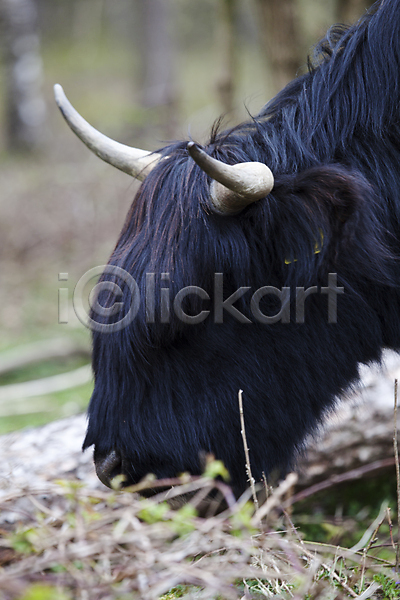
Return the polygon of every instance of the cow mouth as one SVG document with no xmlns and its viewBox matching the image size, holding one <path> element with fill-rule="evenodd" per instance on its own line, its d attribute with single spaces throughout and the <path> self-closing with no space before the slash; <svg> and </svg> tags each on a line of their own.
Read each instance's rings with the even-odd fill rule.
<svg viewBox="0 0 400 600">
<path fill-rule="evenodd" d="M 133 467 L 132 461 L 128 460 L 119 450 L 113 450 L 106 453 L 102 453 L 95 449 L 94 454 L 94 461 L 96 473 L 100 481 L 106 486 L 112 489 L 117 489 L 129 487 L 138 483 L 152 470 L 150 466 L 138 472 Z M 150 496 L 161 490 L 148 489 L 146 487 L 139 492 L 144 496 Z"/>
<path fill-rule="evenodd" d="M 132 470 L 132 463 L 128 460 L 117 450 L 113 450 L 107 453 L 102 453 L 96 450 L 94 451 L 94 461 L 96 473 L 100 481 L 106 486 L 112 489 L 117 489 L 126 488 L 139 482 L 145 477 L 146 473 L 151 472 L 151 467 L 142 471 L 141 476 L 133 477 Z M 213 489 L 204 496 L 202 496 L 201 501 L 195 505 L 199 516 L 208 516 L 216 514 L 225 510 L 228 506 L 225 498 L 217 490 Z M 186 504 L 191 501 L 196 494 L 196 490 L 188 492 L 185 492 L 171 498 L 166 498 L 168 503 L 172 509 L 179 509 Z M 137 490 L 142 497 L 149 498 L 162 492 L 167 492 L 172 488 L 170 484 L 153 486 L 148 482 L 144 487 L 140 486 L 140 490 Z"/>
<path fill-rule="evenodd" d="M 118 476 L 125 475 L 124 461 L 120 453 L 113 449 L 112 451 L 105 455 L 95 451 L 94 457 L 94 461 L 96 473 L 100 481 L 107 487 L 112 488 L 112 480 Z M 123 485 L 128 485 L 124 480 Z"/>
</svg>

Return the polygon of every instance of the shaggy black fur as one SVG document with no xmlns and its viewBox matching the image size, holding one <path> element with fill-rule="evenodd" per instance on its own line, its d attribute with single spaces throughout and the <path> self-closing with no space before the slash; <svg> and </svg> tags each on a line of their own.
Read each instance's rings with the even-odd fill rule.
<svg viewBox="0 0 400 600">
<path fill-rule="evenodd" d="M 335 399 L 358 380 L 358 364 L 379 361 L 383 346 L 400 349 L 399 283 L 400 227 L 400 0 L 379 1 L 366 17 L 348 29 L 333 27 L 317 48 L 308 73 L 292 82 L 254 118 L 228 132 L 214 131 L 205 151 L 227 163 L 255 161 L 265 162 L 276 176 L 272 194 L 233 217 L 223 217 L 210 212 L 209 180 L 189 156 L 184 142 L 172 144 L 161 151 L 166 158 L 150 173 L 137 194 L 109 264 L 128 270 L 139 286 L 142 301 L 136 318 L 126 328 L 105 333 L 94 332 L 93 355 L 95 386 L 89 410 L 89 425 L 84 447 L 94 445 L 98 461 L 115 448 L 123 458 L 123 469 L 131 483 L 151 472 L 162 478 L 185 471 L 200 473 L 202 452 L 211 453 L 226 463 L 236 495 L 247 487 L 238 405 L 238 390 L 243 388 L 245 419 L 253 473 L 257 480 L 275 469 L 288 470 L 306 435 L 316 429 L 324 414 L 334 407 Z M 252 322 L 243 324 L 225 310 L 223 324 L 214 323 L 214 273 L 224 273 L 224 299 L 243 285 L 250 287 L 234 305 Z M 199 286 L 209 293 L 210 301 L 191 294 L 181 305 L 189 316 L 210 309 L 206 319 L 195 325 L 182 322 L 175 315 L 171 304 L 179 290 L 187 286 Z M 251 295 L 262 286 L 289 287 L 291 307 L 287 308 L 288 296 L 265 295 L 259 307 L 267 315 L 281 314 L 276 323 L 260 323 L 251 312 Z M 337 296 L 337 323 L 328 323 L 328 297 L 321 288 L 327 287 L 329 273 L 337 273 L 337 283 L 345 292 Z M 318 286 L 305 300 L 304 324 L 296 320 L 295 287 Z M 127 312 L 131 299 L 127 286 L 121 285 L 123 312 L 109 317 L 92 316 L 100 323 L 114 323 Z M 161 288 L 170 288 L 171 322 L 162 323 Z M 155 301 L 145 313 L 146 277 L 154 272 Z M 111 306 L 122 299 L 106 292 L 99 296 L 102 306 Z M 111 274 L 102 280 L 119 281 Z"/>
</svg>

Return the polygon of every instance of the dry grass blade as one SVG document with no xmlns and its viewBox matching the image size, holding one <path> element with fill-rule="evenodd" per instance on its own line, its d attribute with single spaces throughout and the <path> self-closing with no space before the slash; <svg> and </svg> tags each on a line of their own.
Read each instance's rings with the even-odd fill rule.
<svg viewBox="0 0 400 600">
<path fill-rule="evenodd" d="M 256 512 L 252 520 L 253 525 L 256 525 L 260 523 L 262 519 L 270 513 L 270 511 L 282 504 L 282 499 L 288 492 L 297 482 L 298 478 L 297 474 L 290 473 L 279 485 L 273 492 L 264 504 Z"/>
<path fill-rule="evenodd" d="M 246 435 L 245 426 L 243 404 L 243 391 L 239 390 L 238 396 L 240 417 L 241 427 L 241 432 L 245 454 L 246 462 L 246 470 L 252 493 L 254 505 L 258 510 L 258 501 L 255 486 L 255 481 L 252 475 L 249 452 Z"/>
<path fill-rule="evenodd" d="M 379 583 L 374 582 L 376 583 L 371 584 L 371 586 L 364 591 L 361 595 L 357 596 L 358 600 L 366 600 L 369 598 L 371 598 L 380 587 Z"/>
<path fill-rule="evenodd" d="M 387 515 L 388 508 L 385 501 L 383 502 L 378 515 L 371 525 L 366 531 L 363 535 L 359 542 L 350 549 L 355 552 L 364 549 L 368 552 L 372 545 L 378 532 L 384 521 Z"/>
<path fill-rule="evenodd" d="M 34 514 L 18 514 L 19 526 L 8 534 L 5 530 L 0 535 L 0 549 L 12 552 L 12 560 L 0 570 L 0 598 L 3 592 L 8 600 L 16 600 L 28 593 L 30 586 L 39 580 L 66 599 L 90 597 L 99 600 L 119 600 L 128 596 L 130 600 L 158 600 L 174 586 L 187 585 L 202 589 L 201 595 L 208 600 L 219 597 L 233 599 L 261 593 L 265 596 L 291 595 L 300 600 L 308 593 L 311 599 L 341 587 L 348 596 L 358 597 L 354 590 L 358 582 L 347 583 L 347 579 L 363 561 L 363 554 L 322 544 L 316 547 L 293 537 L 292 530 L 286 531 L 284 517 L 276 516 L 266 532 L 260 526 L 261 518 L 282 502 L 282 497 L 295 481 L 293 474 L 285 480 L 255 513 L 253 505 L 243 499 L 224 511 L 209 518 L 199 518 L 190 502 L 176 511 L 165 501 L 167 494 L 162 492 L 151 498 L 142 498 L 126 491 L 92 491 L 73 483 L 50 487 L 43 495 L 27 489 L 9 496 L 2 504 L 7 512 L 18 511 L 18 503 L 29 497 L 32 506 L 38 511 Z M 174 480 L 174 494 L 182 495 L 184 491 L 202 492 L 213 486 L 210 478 L 185 478 Z M 366 594 L 372 592 L 373 574 L 383 570 L 385 563 L 364 555 Z M 338 568 L 338 560 L 351 566 Z"/>
<path fill-rule="evenodd" d="M 342 577 L 334 570 L 328 565 L 324 563 L 322 563 L 322 567 L 329 573 L 331 578 L 345 590 L 350 596 L 354 598 L 358 598 L 358 594 L 349 586 L 343 577 Z"/>
<path fill-rule="evenodd" d="M 361 576 L 360 589 L 362 590 L 364 587 L 364 579 L 365 575 L 366 563 L 367 556 L 385 519 L 388 515 L 389 508 L 385 506 L 385 501 L 381 507 L 380 513 L 369 528 L 356 546 L 351 549 L 353 550 L 357 550 L 359 549 L 364 547 L 362 564 Z M 369 537 L 369 542 L 365 547 L 363 546 L 368 540 Z"/>
</svg>

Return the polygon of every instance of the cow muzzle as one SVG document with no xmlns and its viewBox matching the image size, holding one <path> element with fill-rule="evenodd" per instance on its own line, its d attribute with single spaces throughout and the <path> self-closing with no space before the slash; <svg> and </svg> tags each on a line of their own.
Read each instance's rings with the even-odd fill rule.
<svg viewBox="0 0 400 600">
<path fill-rule="evenodd" d="M 97 475 L 101 482 L 108 487 L 112 488 L 112 481 L 116 476 L 125 475 L 126 471 L 124 467 L 124 460 L 118 451 L 113 450 L 105 455 L 95 451 L 94 456 L 94 462 Z"/>
<path fill-rule="evenodd" d="M 95 449 L 94 454 L 94 461 L 96 473 L 100 481 L 106 486 L 112 489 L 119 489 L 138 484 L 152 470 L 150 465 L 142 466 L 140 470 L 135 469 L 131 460 L 127 459 L 119 450 L 113 450 L 107 453 L 102 453 Z M 161 487 L 157 486 L 154 490 L 150 485 L 146 485 L 140 490 L 140 494 L 145 497 L 149 497 L 161 491 L 165 491 L 168 487 Z"/>
</svg>

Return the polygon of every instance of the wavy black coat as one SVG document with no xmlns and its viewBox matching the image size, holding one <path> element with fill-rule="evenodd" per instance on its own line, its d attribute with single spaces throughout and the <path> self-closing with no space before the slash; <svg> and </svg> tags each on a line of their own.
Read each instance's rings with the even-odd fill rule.
<svg viewBox="0 0 400 600">
<path fill-rule="evenodd" d="M 292 82 L 254 118 L 230 131 L 214 131 L 205 151 L 227 163 L 259 161 L 269 165 L 276 179 L 272 194 L 235 216 L 225 217 L 211 213 L 208 178 L 189 156 L 184 142 L 172 144 L 161 151 L 166 158 L 149 174 L 136 196 L 110 262 L 129 272 L 138 284 L 142 300 L 137 316 L 127 327 L 109 332 L 93 332 L 93 359 L 95 386 L 89 409 L 89 425 L 84 447 L 95 445 L 95 455 L 102 456 L 115 449 L 124 457 L 124 472 L 133 483 L 150 471 L 163 478 L 185 471 L 200 473 L 203 453 L 211 453 L 227 465 L 237 495 L 247 486 L 238 407 L 238 390 L 243 390 L 245 420 L 253 474 L 257 480 L 275 470 L 287 471 L 307 436 L 320 424 L 323 417 L 358 379 L 360 364 L 380 360 L 382 347 L 400 349 L 400 233 L 400 0 L 385 0 L 351 28 L 332 28 L 317 47 L 308 73 Z M 234 304 L 252 323 L 242 323 L 225 310 L 222 324 L 215 323 L 213 308 L 214 273 L 224 274 L 224 299 L 243 285 L 251 288 Z M 275 296 L 265 296 L 259 307 L 265 315 L 276 315 L 281 308 L 287 317 L 268 324 L 257 321 L 251 311 L 251 295 L 262 286 L 291 289 L 289 324 L 285 303 Z M 181 306 L 189 316 L 210 309 L 207 318 L 197 325 L 181 322 L 171 305 L 179 289 L 197 285 L 209 293 L 210 302 L 191 294 Z M 337 285 L 345 290 L 337 296 L 337 323 L 328 323 L 328 295 L 323 293 L 330 273 L 337 273 Z M 304 324 L 296 319 L 295 288 L 317 287 L 305 300 Z M 169 323 L 161 323 L 161 286 L 168 290 L 171 306 Z M 149 274 L 154 272 L 154 307 L 146 314 L 145 300 Z M 127 312 L 131 299 L 127 286 L 121 285 L 123 311 Z M 108 307 L 120 299 L 107 292 L 99 300 Z M 122 314 L 93 319 L 103 323 L 114 323 Z M 115 280 L 113 275 L 103 275 L 103 280 Z"/>
</svg>

